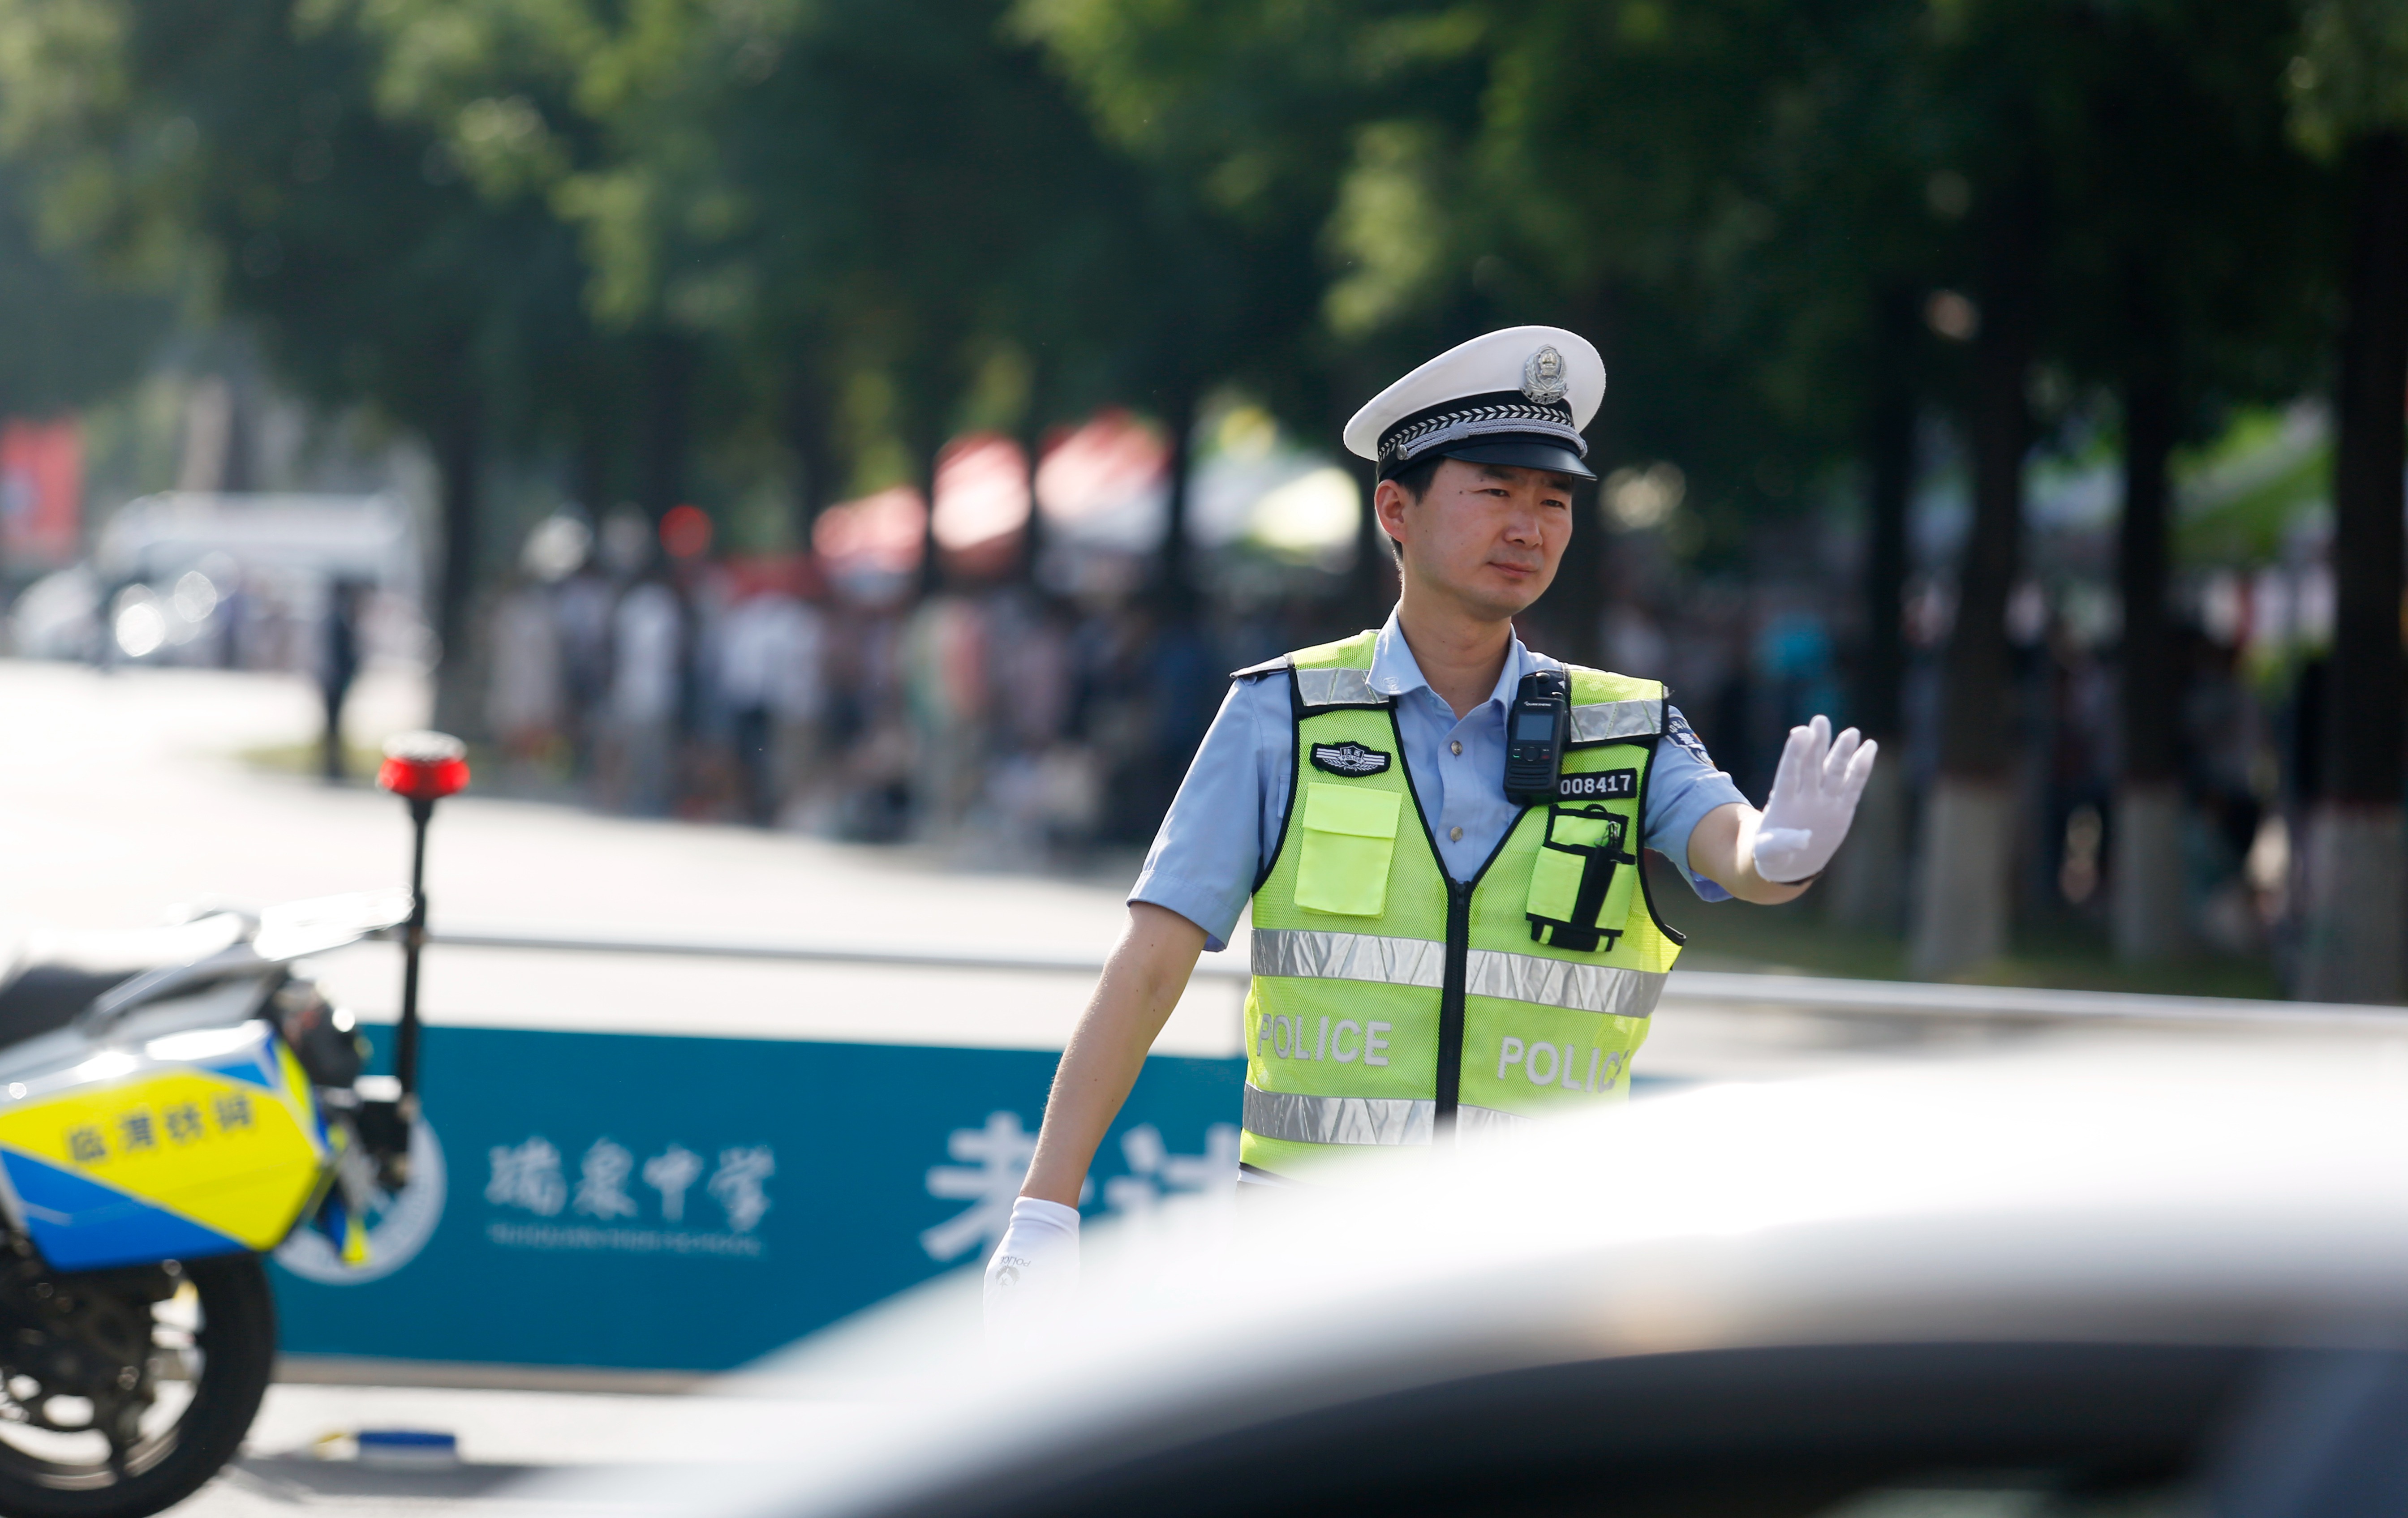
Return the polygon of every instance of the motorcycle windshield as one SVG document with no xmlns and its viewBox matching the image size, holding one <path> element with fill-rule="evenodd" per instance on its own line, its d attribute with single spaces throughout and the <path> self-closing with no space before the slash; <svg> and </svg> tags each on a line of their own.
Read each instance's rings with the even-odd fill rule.
<svg viewBox="0 0 2408 1518">
<path fill-rule="evenodd" d="M 251 948 L 264 960 L 283 961 L 335 950 L 407 922 L 411 907 L 408 891 L 389 890 L 357 893 L 283 903 L 262 909 Z"/>
</svg>

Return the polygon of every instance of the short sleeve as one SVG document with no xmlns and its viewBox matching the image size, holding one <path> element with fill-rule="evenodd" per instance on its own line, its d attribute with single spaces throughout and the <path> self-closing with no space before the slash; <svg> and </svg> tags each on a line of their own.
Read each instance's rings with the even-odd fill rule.
<svg viewBox="0 0 2408 1518">
<path fill-rule="evenodd" d="M 1711 903 L 1729 899 L 1731 895 L 1713 881 L 1695 875 L 1688 862 L 1688 845 L 1695 827 L 1710 811 L 1732 803 L 1745 804 L 1745 798 L 1728 774 L 1716 768 L 1702 744 L 1677 708 L 1667 708 L 1666 732 L 1657 745 L 1648 778 L 1643 843 L 1670 860 L 1700 898 Z"/>
<path fill-rule="evenodd" d="M 1268 741 L 1275 733 L 1283 754 L 1289 746 L 1287 683 L 1277 677 L 1235 681 L 1202 741 L 1154 839 L 1127 901 L 1156 905 L 1186 918 L 1207 933 L 1209 952 L 1224 950 L 1250 896 L 1265 849 L 1265 815 L 1275 816 L 1267 795 Z"/>
</svg>

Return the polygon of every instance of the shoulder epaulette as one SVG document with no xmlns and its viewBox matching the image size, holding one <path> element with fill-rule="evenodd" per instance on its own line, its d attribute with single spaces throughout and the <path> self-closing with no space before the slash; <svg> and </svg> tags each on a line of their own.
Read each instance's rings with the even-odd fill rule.
<svg viewBox="0 0 2408 1518">
<path fill-rule="evenodd" d="M 1232 672 L 1229 678 L 1236 680 L 1245 680 L 1285 672 L 1291 666 L 1291 655 L 1283 653 L 1272 659 Z"/>
</svg>

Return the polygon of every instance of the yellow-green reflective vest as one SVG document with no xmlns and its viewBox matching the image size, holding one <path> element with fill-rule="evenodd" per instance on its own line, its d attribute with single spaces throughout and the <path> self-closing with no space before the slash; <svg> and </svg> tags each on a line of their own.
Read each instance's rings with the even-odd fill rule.
<svg viewBox="0 0 2408 1518">
<path fill-rule="evenodd" d="M 1294 1176 L 1327 1155 L 1366 1146 L 1423 1145 L 1625 1097 L 1630 1067 L 1682 939 L 1657 917 L 1637 859 L 1650 764 L 1664 725 L 1665 688 L 1658 682 L 1570 666 L 1570 722 L 1556 802 L 1525 809 L 1473 880 L 1449 878 L 1416 800 L 1392 702 L 1369 682 L 1376 634 L 1369 631 L 1240 673 L 1290 681 L 1297 763 L 1279 848 L 1254 895 L 1241 1163 L 1257 1171 Z"/>
</svg>

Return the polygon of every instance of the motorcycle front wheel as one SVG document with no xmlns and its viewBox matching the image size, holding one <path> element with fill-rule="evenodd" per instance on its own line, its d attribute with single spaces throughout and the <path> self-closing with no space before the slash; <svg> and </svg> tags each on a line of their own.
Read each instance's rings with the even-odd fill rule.
<svg viewBox="0 0 2408 1518">
<path fill-rule="evenodd" d="M 236 1254 L 185 1262 L 164 1270 L 36 1273 L 0 1283 L 0 1310 L 23 1323 L 28 1303 L 43 1322 L 40 1352 L 0 1345 L 0 1513 L 11 1518 L 145 1518 L 189 1497 L 236 1454 L 271 1378 L 276 1337 L 273 1303 L 263 1265 L 255 1255 Z"/>
</svg>

